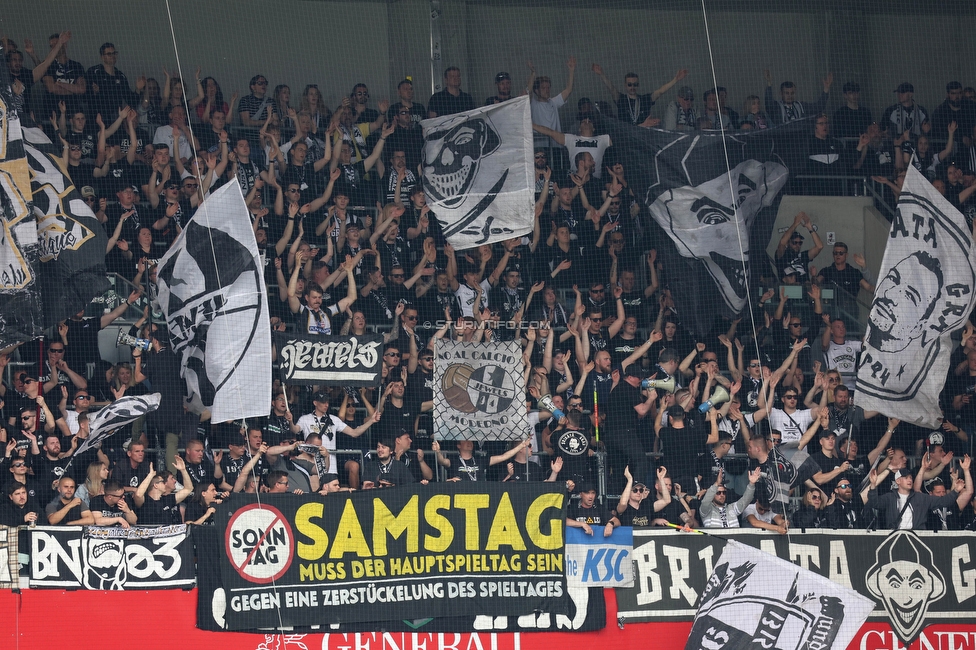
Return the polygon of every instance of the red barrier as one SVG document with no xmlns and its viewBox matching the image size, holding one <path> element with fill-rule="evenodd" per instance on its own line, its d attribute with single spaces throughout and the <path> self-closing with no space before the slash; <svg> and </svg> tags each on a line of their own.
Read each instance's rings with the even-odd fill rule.
<svg viewBox="0 0 976 650">
<path fill-rule="evenodd" d="M 612 590 L 606 590 L 607 627 L 599 632 L 479 633 L 390 633 L 266 635 L 199 631 L 195 626 L 197 592 L 169 590 L 132 592 L 25 590 L 20 593 L 0 591 L 0 647 L 27 650 L 67 647 L 120 647 L 153 650 L 216 648 L 223 650 L 524 650 L 569 650 L 575 648 L 601 648 L 605 650 L 646 649 L 667 650 L 684 648 L 691 623 L 629 623 L 621 631 L 616 624 L 616 599 Z M 976 624 L 930 626 L 924 630 L 921 638 L 906 649 L 885 624 L 869 623 L 863 626 L 848 650 L 976 650 Z"/>
</svg>

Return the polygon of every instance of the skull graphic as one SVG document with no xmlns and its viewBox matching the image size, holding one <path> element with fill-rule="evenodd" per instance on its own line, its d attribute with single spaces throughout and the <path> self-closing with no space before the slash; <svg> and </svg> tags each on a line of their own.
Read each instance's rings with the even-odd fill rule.
<svg viewBox="0 0 976 650">
<path fill-rule="evenodd" d="M 500 145 L 499 136 L 487 119 L 480 117 L 467 120 L 449 129 L 437 131 L 428 134 L 425 139 L 423 172 L 425 189 L 437 202 L 442 202 L 449 207 L 457 207 L 466 197 L 467 191 L 476 177 L 481 160 L 498 149 Z"/>
<path fill-rule="evenodd" d="M 88 589 L 101 590 L 122 590 L 127 578 L 127 570 L 124 545 L 122 540 L 96 538 L 86 537 L 82 539 L 85 562 L 84 584 Z"/>
</svg>

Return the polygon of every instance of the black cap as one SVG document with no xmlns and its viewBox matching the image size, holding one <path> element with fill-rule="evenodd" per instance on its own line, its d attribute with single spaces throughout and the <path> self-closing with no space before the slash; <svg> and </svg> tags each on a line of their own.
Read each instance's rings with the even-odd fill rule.
<svg viewBox="0 0 976 650">
<path fill-rule="evenodd" d="M 843 87 L 843 93 L 856 92 L 860 92 L 860 85 L 856 82 L 846 82 Z"/>
<path fill-rule="evenodd" d="M 908 82 L 903 82 L 896 88 L 895 93 L 906 93 L 910 92 L 914 93 L 914 85 Z"/>
<path fill-rule="evenodd" d="M 496 84 L 504 80 L 510 80 L 511 78 L 508 72 L 499 72 L 495 77 L 495 82 Z"/>
<path fill-rule="evenodd" d="M 962 90 L 963 88 L 962 84 L 958 81 L 951 81 L 946 84 L 946 92 L 949 92 L 953 90 Z"/>
<path fill-rule="evenodd" d="M 667 414 L 669 418 L 685 418 L 686 414 L 685 410 L 681 406 L 673 405 L 667 409 Z"/>
<path fill-rule="evenodd" d="M 682 99 L 693 100 L 694 98 L 694 91 L 690 87 L 686 86 L 682 86 L 677 92 L 677 97 Z"/>
<path fill-rule="evenodd" d="M 589 481 L 584 481 L 579 483 L 576 490 L 580 493 L 595 491 L 597 490 L 596 485 Z"/>
<path fill-rule="evenodd" d="M 362 222 L 357 218 L 353 218 L 345 225 L 347 232 L 351 227 L 358 230 L 362 230 L 364 226 Z"/>
<path fill-rule="evenodd" d="M 324 391 L 319 391 L 313 395 L 313 402 L 328 403 L 330 402 L 330 398 L 328 393 Z"/>
</svg>

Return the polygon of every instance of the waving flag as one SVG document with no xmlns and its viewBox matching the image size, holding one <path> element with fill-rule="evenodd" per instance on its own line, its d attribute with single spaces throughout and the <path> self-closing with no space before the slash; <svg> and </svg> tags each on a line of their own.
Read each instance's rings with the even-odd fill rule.
<svg viewBox="0 0 976 650">
<path fill-rule="evenodd" d="M 137 396 L 125 396 L 111 403 L 98 411 L 90 422 L 90 431 L 88 436 L 79 446 L 75 453 L 75 457 L 80 457 L 85 451 L 98 445 L 121 428 L 131 423 L 159 407 L 161 398 L 160 392 L 147 395 Z"/>
<path fill-rule="evenodd" d="M 763 647 L 795 650 L 815 648 L 841 650 L 846 648 L 875 606 L 874 601 L 850 589 L 787 561 L 730 539 L 722 553 L 702 594 L 686 649 Z"/>
<path fill-rule="evenodd" d="M 750 275 L 750 236 L 753 223 L 760 211 L 774 206 L 778 195 L 788 180 L 788 169 L 776 153 L 774 132 L 787 136 L 796 126 L 753 133 L 722 133 L 718 131 L 694 133 L 674 132 L 636 127 L 616 120 L 599 118 L 600 126 L 609 132 L 615 145 L 627 160 L 626 169 L 629 178 L 639 179 L 644 192 L 644 201 L 654 221 L 671 243 L 658 249 L 664 262 L 678 313 L 700 338 L 711 329 L 713 317 L 737 318 L 746 304 Z"/>
<path fill-rule="evenodd" d="M 497 242 L 531 233 L 534 223 L 534 155 L 529 98 L 525 96 L 509 101 L 461 113 L 422 121 L 424 135 L 423 176 L 427 203 L 440 223 L 445 236 L 455 249 L 460 250 Z"/>
<path fill-rule="evenodd" d="M 976 251 L 971 233 L 964 216 L 945 199 L 913 166 L 909 167 L 890 232 L 867 324 L 862 355 L 856 383 L 858 404 L 866 410 L 875 410 L 928 429 L 938 429 L 940 416 L 939 397 L 945 382 L 952 350 L 951 335 L 964 326 L 976 303 Z"/>
<path fill-rule="evenodd" d="M 255 237 L 239 183 L 235 179 L 212 193 L 201 205 L 158 266 L 158 300 L 167 322 L 170 343 L 182 359 L 182 371 L 192 403 L 210 409 L 212 420 L 216 422 L 268 415 L 271 396 L 271 336 L 265 284 Z"/>
</svg>

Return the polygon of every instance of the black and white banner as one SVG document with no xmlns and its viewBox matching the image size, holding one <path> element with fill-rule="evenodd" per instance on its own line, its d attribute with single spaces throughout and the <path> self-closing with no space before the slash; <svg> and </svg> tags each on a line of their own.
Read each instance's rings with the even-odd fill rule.
<svg viewBox="0 0 976 650">
<path fill-rule="evenodd" d="M 191 587 L 195 584 L 193 547 L 185 524 L 144 528 L 137 526 L 126 529 L 120 527 L 42 526 L 29 529 L 30 551 L 30 588 L 41 588 L 112 590 L 132 590 Z"/>
<path fill-rule="evenodd" d="M 160 392 L 147 395 L 137 396 L 124 396 L 99 410 L 90 422 L 90 432 L 88 436 L 79 446 L 74 455 L 78 457 L 90 448 L 96 447 L 122 427 L 159 408 L 161 397 Z"/>
<path fill-rule="evenodd" d="M 529 98 L 525 96 L 513 100 L 461 113 L 422 121 L 425 142 L 423 153 L 423 177 L 427 203 L 438 220 L 448 241 L 458 250 L 501 241 L 530 233 L 534 223 L 534 182 L 533 139 Z"/>
<path fill-rule="evenodd" d="M 158 270 L 159 304 L 165 316 L 173 349 L 181 355 L 183 375 L 191 401 L 199 407 L 209 408 L 214 422 L 268 415 L 270 407 L 271 383 L 271 339 L 265 283 L 255 238 L 239 183 L 234 179 L 206 198 L 170 249 L 160 261 Z"/>
<path fill-rule="evenodd" d="M 730 540 L 719 558 L 702 594 L 686 649 L 763 647 L 789 649 L 814 648 L 844 650 L 874 607 L 873 601 L 820 575 L 760 550 Z"/>
<path fill-rule="evenodd" d="M 891 630 L 906 646 L 928 625 L 972 621 L 976 590 L 976 537 L 970 532 L 956 532 L 829 530 L 792 535 L 776 535 L 760 529 L 724 529 L 721 536 L 683 534 L 667 529 L 634 529 L 635 587 L 628 589 L 617 588 L 618 622 L 692 621 L 729 538 L 819 574 L 840 586 L 873 599 L 874 605 L 868 620 L 891 625 Z M 781 594 L 785 583 L 777 578 L 764 585 L 769 594 Z M 752 647 L 728 643 L 725 648 Z M 762 580 L 763 571 L 755 574 Z"/>
<path fill-rule="evenodd" d="M 443 440 L 523 440 L 530 432 L 524 401 L 525 388 L 520 345 L 516 341 L 483 343 L 456 342 L 438 339 L 435 351 L 434 382 L 434 423 L 436 438 Z"/>
<path fill-rule="evenodd" d="M 804 125 L 797 124 L 751 133 L 724 134 L 717 132 L 684 133 L 642 128 L 601 116 L 597 118 L 599 127 L 610 135 L 630 177 L 646 179 L 644 200 L 653 218 L 651 237 L 663 240 L 658 244 L 659 257 L 672 272 L 669 277 L 678 313 L 687 315 L 686 325 L 701 339 L 711 330 L 714 318 L 736 319 L 745 305 L 750 278 L 750 234 L 754 222 L 761 211 L 774 208 L 779 193 L 788 180 L 788 170 L 778 154 L 777 139 L 784 141 Z"/>
<path fill-rule="evenodd" d="M 892 224 L 868 320 L 856 384 L 858 404 L 866 410 L 879 411 L 889 416 L 930 429 L 940 427 L 939 395 L 944 385 L 952 350 L 951 335 L 964 326 L 976 302 L 976 253 L 972 236 L 965 218 L 910 164 Z"/>
<path fill-rule="evenodd" d="M 38 276 L 39 256 L 40 249 L 36 223 L 33 213 L 30 173 L 25 150 L 25 141 L 19 113 L 22 108 L 23 98 L 12 93 L 9 68 L 0 65 L 0 225 L 2 229 L 0 233 L 0 349 L 5 349 L 42 336 L 41 305 Z M 0 53 L 6 53 L 0 45 Z"/>
<path fill-rule="evenodd" d="M 383 346 L 383 337 L 379 335 L 365 336 L 313 336 L 307 337 L 276 334 L 275 339 L 282 379 L 286 383 L 349 386 L 376 386 L 381 379 Z"/>
</svg>

